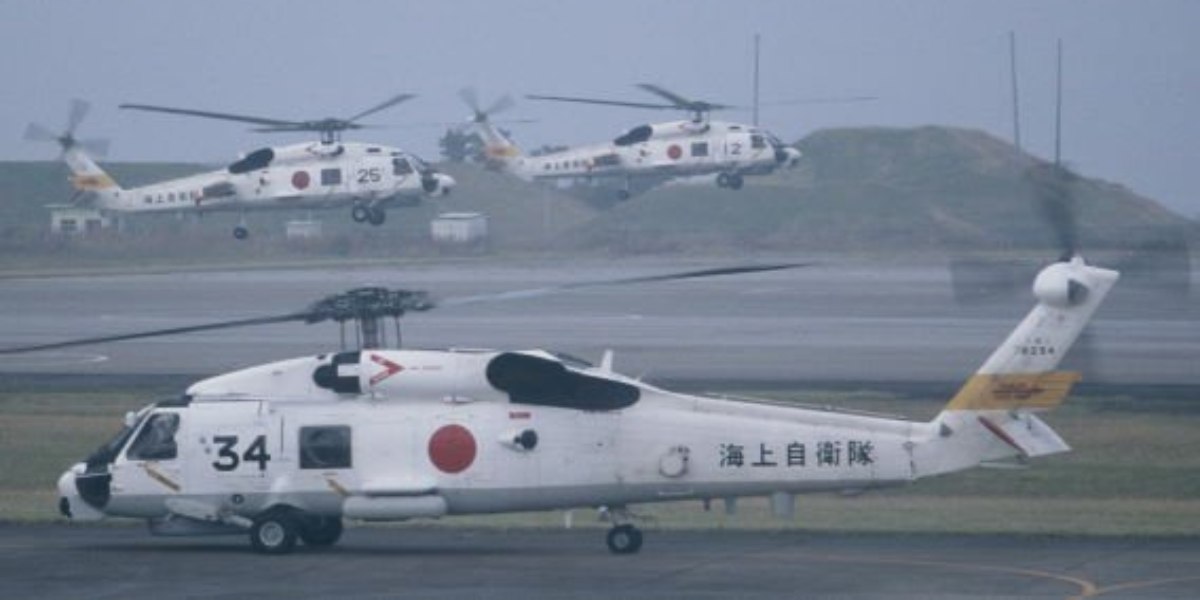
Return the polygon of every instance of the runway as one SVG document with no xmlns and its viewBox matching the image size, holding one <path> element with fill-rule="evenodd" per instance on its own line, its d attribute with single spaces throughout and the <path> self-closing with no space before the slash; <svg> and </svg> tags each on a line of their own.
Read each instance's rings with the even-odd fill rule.
<svg viewBox="0 0 1200 600">
<path fill-rule="evenodd" d="M 251 554 L 243 537 L 195 538 L 151 538 L 139 527 L 0 524 L 0 596 L 11 598 L 289 598 L 512 598 L 520 600 L 578 598 L 743 598 L 936 599 L 1193 598 L 1200 594 L 1200 540 L 1181 540 L 975 536 L 838 535 L 795 532 L 683 532 L 647 530 L 646 546 L 636 556 L 611 556 L 603 546 L 603 529 L 549 530 L 509 530 L 430 527 L 350 528 L 338 546 L 320 551 L 303 548 L 293 555 L 274 557 Z"/>
<path fill-rule="evenodd" d="M 955 304 L 945 265 L 880 265 L 845 259 L 826 259 L 812 267 L 788 271 L 594 289 L 486 304 L 442 308 L 404 318 L 404 345 L 414 347 L 551 348 L 594 360 L 606 349 L 615 349 L 617 370 L 657 381 L 793 382 L 834 381 L 959 382 L 974 370 L 1033 304 L 1031 293 L 968 307 Z M 292 312 L 324 296 L 357 286 L 372 285 L 426 290 L 442 298 L 729 265 L 729 260 L 643 258 L 615 260 L 524 260 L 494 264 L 467 262 L 385 267 L 226 271 L 11 279 L 0 281 L 0 345 L 10 346 Z M 290 324 L 125 342 L 0 358 L 0 373 L 181 374 L 201 376 L 280 358 L 325 352 L 339 346 L 338 326 Z M 1128 384 L 1200 385 L 1200 310 L 1195 302 L 1166 303 L 1134 286 L 1118 286 L 1090 329 L 1090 342 L 1068 360 L 1085 358 L 1085 381 Z M 773 257 L 765 262 L 806 257 Z"/>
</svg>

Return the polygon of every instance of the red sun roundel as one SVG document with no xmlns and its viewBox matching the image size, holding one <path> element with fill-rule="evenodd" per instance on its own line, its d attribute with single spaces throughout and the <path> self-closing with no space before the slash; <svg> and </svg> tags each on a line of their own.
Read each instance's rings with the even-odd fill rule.
<svg viewBox="0 0 1200 600">
<path fill-rule="evenodd" d="M 446 473 L 453 474 L 459 473 L 467 469 L 473 462 L 476 456 L 477 448 L 475 439 L 469 430 L 460 425 L 454 424 L 441 427 L 431 436 L 428 445 L 428 452 L 431 460 L 438 469 Z"/>
<path fill-rule="evenodd" d="M 667 153 L 668 157 L 674 160 L 678 160 L 682 155 L 682 148 L 677 145 L 672 145 L 668 147 Z"/>
<path fill-rule="evenodd" d="M 292 185 L 297 189 L 303 190 L 309 186 L 310 182 L 310 175 L 305 171 L 296 171 L 291 178 Z"/>
</svg>

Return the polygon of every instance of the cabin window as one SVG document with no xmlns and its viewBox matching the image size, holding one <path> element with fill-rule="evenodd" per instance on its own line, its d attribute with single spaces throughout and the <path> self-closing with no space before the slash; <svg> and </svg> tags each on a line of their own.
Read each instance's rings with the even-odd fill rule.
<svg viewBox="0 0 1200 600">
<path fill-rule="evenodd" d="M 761 135 L 753 134 L 755 135 L 751 135 L 751 147 L 754 149 L 762 149 L 766 147 L 766 143 L 764 137 Z"/>
<path fill-rule="evenodd" d="M 229 165 L 228 169 L 231 174 L 241 174 L 260 169 L 264 169 L 271 163 L 275 156 L 274 151 L 270 148 L 264 148 L 250 153 L 240 160 Z"/>
<path fill-rule="evenodd" d="M 174 413 L 159 413 L 151 416 L 142 428 L 127 452 L 127 458 L 131 460 L 168 460 L 175 459 L 177 455 L 177 446 L 175 438 L 179 423 L 179 415 Z"/>
<path fill-rule="evenodd" d="M 697 142 L 691 144 L 691 157 L 706 157 L 709 153 L 709 147 L 707 142 Z"/>
<path fill-rule="evenodd" d="M 341 169 L 335 168 L 321 169 L 321 185 L 327 186 L 340 185 L 342 181 L 342 173 Z"/>
<path fill-rule="evenodd" d="M 406 176 L 412 174 L 414 170 L 410 163 L 403 158 L 393 159 L 393 173 L 397 176 Z"/>
<path fill-rule="evenodd" d="M 153 200 L 151 195 L 146 195 L 143 200 L 145 204 L 151 204 Z"/>
<path fill-rule="evenodd" d="M 653 133 L 653 128 L 647 124 L 632 128 L 624 134 L 614 140 L 614 144 L 620 146 L 626 146 L 631 145 L 649 140 Z"/>
<path fill-rule="evenodd" d="M 349 426 L 306 426 L 300 428 L 299 450 L 300 454 L 300 469 L 331 469 L 348 468 L 352 467 L 351 440 L 351 431 Z"/>
</svg>

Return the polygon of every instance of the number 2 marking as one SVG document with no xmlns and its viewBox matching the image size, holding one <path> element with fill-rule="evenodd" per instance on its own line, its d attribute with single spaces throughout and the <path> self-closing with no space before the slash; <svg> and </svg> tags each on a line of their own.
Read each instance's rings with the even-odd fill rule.
<svg viewBox="0 0 1200 600">
<path fill-rule="evenodd" d="M 235 471 L 242 462 L 258 462 L 259 471 L 265 471 L 267 464 L 272 458 L 266 451 L 266 435 L 258 435 L 244 453 L 240 455 L 234 450 L 239 440 L 238 436 L 214 436 L 212 441 L 220 446 L 217 452 L 218 460 L 210 464 L 217 470 L 223 472 Z"/>
</svg>

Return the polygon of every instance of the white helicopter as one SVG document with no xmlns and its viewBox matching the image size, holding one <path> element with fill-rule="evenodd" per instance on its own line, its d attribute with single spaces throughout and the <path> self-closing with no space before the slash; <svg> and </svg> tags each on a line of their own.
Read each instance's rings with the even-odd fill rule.
<svg viewBox="0 0 1200 600">
<path fill-rule="evenodd" d="M 447 195 L 456 183 L 453 178 L 435 170 L 415 155 L 392 147 L 365 143 L 340 142 L 341 131 L 366 127 L 356 121 L 415 97 L 410 94 L 401 94 L 346 119 L 334 118 L 306 121 L 293 121 L 137 104 L 122 104 L 121 108 L 244 122 L 259 125 L 258 132 L 320 132 L 320 141 L 262 148 L 245 154 L 226 168 L 125 190 L 97 165 L 88 152 L 104 148 L 104 143 L 76 140 L 73 133 L 88 111 L 87 102 L 73 100 L 65 133 L 57 134 L 38 124 L 29 124 L 25 139 L 56 142 L 62 147 L 62 157 L 72 172 L 71 183 L 77 192 L 76 199 L 108 212 L 136 213 L 237 211 L 243 217 L 232 233 L 239 240 L 249 237 L 243 214 L 255 210 L 350 208 L 353 221 L 380 225 L 385 223 L 387 206 L 418 204 L 423 197 Z"/>
<path fill-rule="evenodd" d="M 613 522 L 606 541 L 612 553 L 637 553 L 644 539 L 628 507 L 638 503 L 768 496 L 777 515 L 790 516 L 797 493 L 825 491 L 853 492 L 898 485 L 1008 459 L 1024 459 L 1068 451 L 1069 446 L 1034 413 L 1059 405 L 1080 375 L 1055 369 L 1119 277 L 1117 272 L 1088 265 L 1076 254 L 1043 268 L 1032 285 L 1037 304 L 932 421 L 922 422 L 779 403 L 723 399 L 674 393 L 613 371 L 611 352 L 597 366 L 547 351 L 435 350 L 382 349 L 383 319 L 436 306 L 426 293 L 367 288 L 328 298 L 297 313 L 3 350 L 3 354 L 125 339 L 289 321 L 357 320 L 362 349 L 292 359 L 252 367 L 196 382 L 181 397 L 152 404 L 127 417 L 121 433 L 59 478 L 60 512 L 74 521 L 90 521 L 112 516 L 147 519 L 153 533 L 165 535 L 247 533 L 254 550 L 287 554 L 300 541 L 315 548 L 337 542 L 345 519 L 381 521 L 485 513 L 597 507 Z M 797 264 L 722 269 L 565 286 L 561 289 L 774 270 Z M 440 305 L 466 304 L 496 298 L 480 296 L 445 300 Z M 507 293 L 498 298 L 527 298 L 531 293 Z"/>
<path fill-rule="evenodd" d="M 665 110 L 680 110 L 692 114 L 690 119 L 635 126 L 610 142 L 579 146 L 540 156 L 527 156 L 490 121 L 492 116 L 513 106 L 512 97 L 504 96 L 485 109 L 480 107 L 476 93 L 469 89 L 461 90 L 460 96 L 473 112 L 472 119 L 484 141 L 484 154 L 490 166 L 529 181 L 579 181 L 614 180 L 619 183 L 618 199 L 630 198 L 635 179 L 646 188 L 676 178 L 715 174 L 718 187 L 734 190 L 742 189 L 745 176 L 770 174 L 780 168 L 797 166 L 801 155 L 799 150 L 786 145 L 768 131 L 753 125 L 709 120 L 710 111 L 732 108 L 726 105 L 688 99 L 656 85 L 643 83 L 639 88 L 663 98 L 667 103 L 632 102 L 559 96 L 527 95 L 529 99 Z"/>
</svg>

